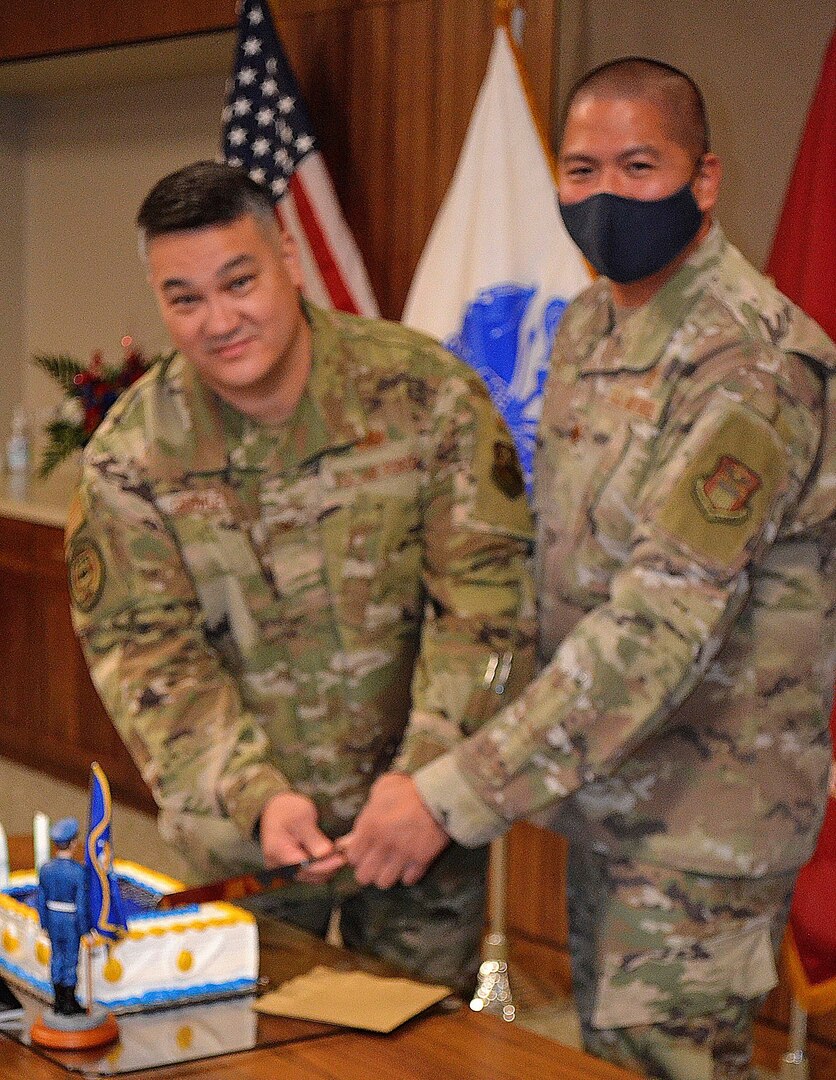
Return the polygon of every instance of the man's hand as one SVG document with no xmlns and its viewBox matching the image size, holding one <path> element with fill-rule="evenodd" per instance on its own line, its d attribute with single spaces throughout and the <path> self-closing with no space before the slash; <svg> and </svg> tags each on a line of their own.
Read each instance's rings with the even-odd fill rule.
<svg viewBox="0 0 836 1080">
<path fill-rule="evenodd" d="M 409 775 L 387 772 L 377 779 L 371 789 L 368 801 L 356 819 L 352 831 L 337 841 L 337 846 L 354 868 L 357 881 L 363 885 L 373 884 L 382 889 L 389 888 L 399 882 L 407 886 L 413 885 L 423 876 L 430 864 L 450 842 L 450 838 L 432 817 Z"/>
<path fill-rule="evenodd" d="M 260 819 L 260 839 L 266 867 L 290 865 L 310 859 L 321 859 L 322 861 L 298 874 L 296 880 L 310 884 L 323 884 L 347 863 L 343 853 L 336 850 L 334 843 L 317 827 L 318 816 L 315 804 L 307 797 L 294 792 L 285 792 L 274 797 L 266 804 Z"/>
</svg>

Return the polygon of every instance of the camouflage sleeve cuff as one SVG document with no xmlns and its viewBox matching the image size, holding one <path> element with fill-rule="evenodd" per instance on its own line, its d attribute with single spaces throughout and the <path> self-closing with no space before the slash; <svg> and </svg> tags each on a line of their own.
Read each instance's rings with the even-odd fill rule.
<svg viewBox="0 0 836 1080">
<path fill-rule="evenodd" d="M 255 830 L 265 806 L 273 796 L 292 790 L 290 785 L 280 772 L 265 764 L 249 775 L 245 786 L 233 796 L 228 794 L 225 801 L 228 814 L 244 836 L 251 840 L 255 835 Z"/>
<path fill-rule="evenodd" d="M 481 799 L 467 782 L 456 761 L 453 753 L 447 753 L 415 772 L 412 777 L 421 797 L 434 817 L 454 840 L 466 847 L 474 847 L 486 844 L 506 831 L 510 824 Z"/>
</svg>

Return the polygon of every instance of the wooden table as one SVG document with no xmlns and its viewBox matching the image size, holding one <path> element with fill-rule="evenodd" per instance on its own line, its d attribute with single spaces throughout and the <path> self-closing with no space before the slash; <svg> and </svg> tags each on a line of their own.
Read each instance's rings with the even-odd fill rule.
<svg viewBox="0 0 836 1080">
<path fill-rule="evenodd" d="M 124 1074 L 135 1080 L 277 1080 L 409 1080 L 531 1080 L 532 1076 L 550 1080 L 637 1080 L 635 1075 L 492 1016 L 475 1014 L 463 1006 L 452 1012 L 437 1012 L 411 1020 L 392 1035 L 376 1035 L 290 1019 L 258 1017 L 259 1035 L 280 1043 L 232 1054 Z M 381 963 L 327 944 L 303 932 L 271 919 L 260 923 L 262 972 L 274 986 L 321 963 L 342 968 L 383 971 Z M 0 1033 L 0 1080 L 64 1080 L 84 1073 L 67 1071 Z M 31 865 L 31 843 L 9 841 L 12 866 Z"/>
</svg>

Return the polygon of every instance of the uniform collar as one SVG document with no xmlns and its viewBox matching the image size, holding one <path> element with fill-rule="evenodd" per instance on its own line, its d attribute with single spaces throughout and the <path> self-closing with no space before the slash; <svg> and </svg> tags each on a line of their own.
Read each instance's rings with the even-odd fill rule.
<svg viewBox="0 0 836 1080">
<path fill-rule="evenodd" d="M 356 362 L 347 344 L 343 323 L 345 316 L 321 309 L 303 300 L 303 309 L 312 329 L 313 356 L 311 373 L 305 392 L 321 423 L 320 428 L 322 435 L 317 445 L 311 446 L 308 457 L 314 457 L 326 452 L 353 445 L 363 440 L 368 434 L 367 418 L 356 388 Z"/>
<path fill-rule="evenodd" d="M 646 371 L 657 364 L 667 348 L 673 329 L 682 324 L 707 285 L 715 275 L 728 244 L 718 224 L 714 223 L 702 242 L 672 278 L 646 303 L 626 314 L 616 314 L 608 281 L 600 282 L 600 301 L 583 331 L 597 329 L 598 333 L 591 340 L 589 349 L 580 363 L 583 373 L 613 373 L 620 370 Z"/>
<path fill-rule="evenodd" d="M 200 463 L 199 474 L 227 473 L 231 466 L 257 470 L 269 468 L 274 457 L 281 457 L 286 448 L 299 465 L 325 454 L 356 444 L 367 436 L 367 421 L 355 385 L 355 363 L 339 323 L 343 316 L 317 308 L 303 299 L 303 311 L 312 329 L 312 365 L 310 375 L 297 408 L 287 421 L 273 430 L 256 422 L 226 403 L 204 384 L 191 364 L 179 357 L 179 371 L 173 378 L 180 379 L 191 425 L 185 436 L 192 460 Z M 159 467 L 168 473 L 190 471 L 183 459 L 159 454 Z M 294 440 L 291 448 L 285 438 Z"/>
</svg>

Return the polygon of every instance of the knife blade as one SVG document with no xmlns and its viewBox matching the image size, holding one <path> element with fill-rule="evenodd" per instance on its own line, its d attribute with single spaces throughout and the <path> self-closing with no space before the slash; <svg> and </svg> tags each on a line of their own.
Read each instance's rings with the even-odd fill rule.
<svg viewBox="0 0 836 1080">
<path fill-rule="evenodd" d="M 171 893 L 161 895 L 154 906 L 155 910 L 163 911 L 194 904 L 224 901 L 232 901 L 282 887 L 294 881 L 299 872 L 322 860 L 312 858 L 297 863 L 217 880 Z"/>
</svg>

